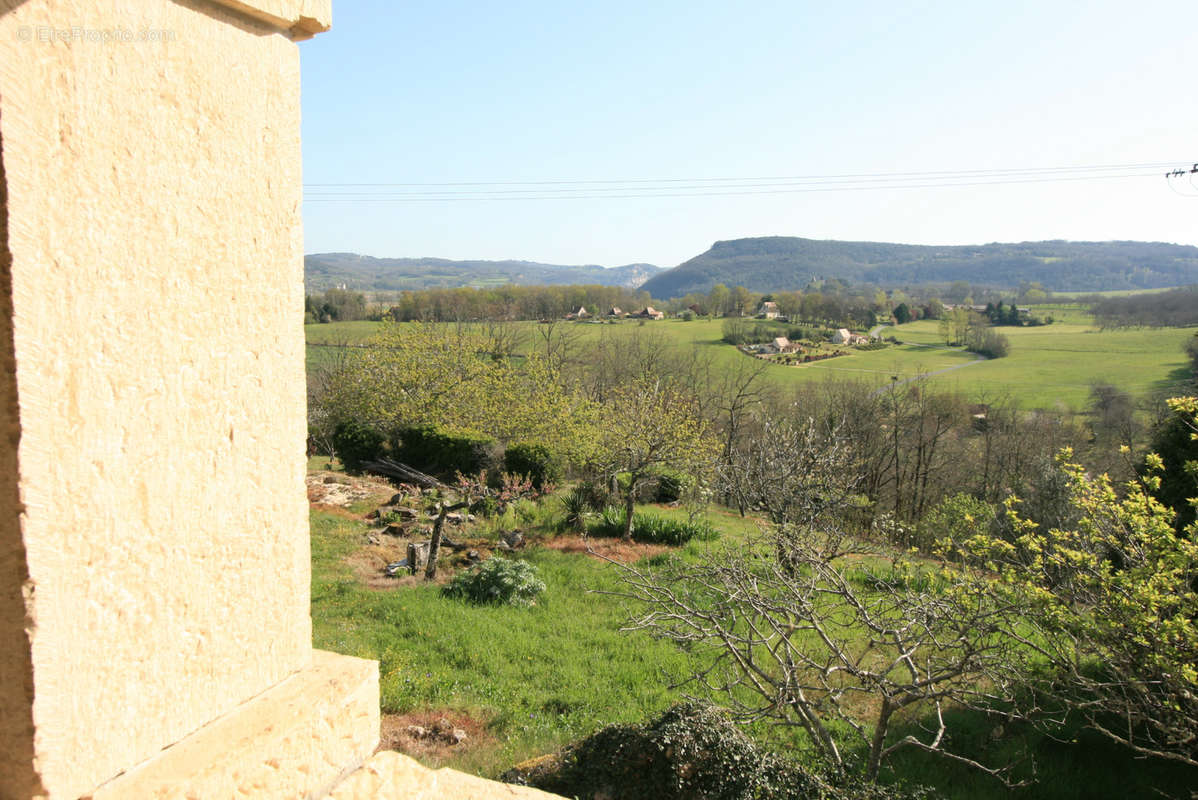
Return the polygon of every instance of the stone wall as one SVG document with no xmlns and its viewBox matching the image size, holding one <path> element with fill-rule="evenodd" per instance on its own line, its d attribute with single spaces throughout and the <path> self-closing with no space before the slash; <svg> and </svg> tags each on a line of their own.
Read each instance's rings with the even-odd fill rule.
<svg viewBox="0 0 1198 800">
<path fill-rule="evenodd" d="M 305 496 L 299 58 L 293 39 L 327 26 L 328 2 L 213 3 L 202 0 L 0 0 L 0 192 L 0 361 L 9 367 L 0 386 L 0 724 L 0 795 L 79 796 L 305 667 L 310 662 L 309 561 Z"/>
</svg>

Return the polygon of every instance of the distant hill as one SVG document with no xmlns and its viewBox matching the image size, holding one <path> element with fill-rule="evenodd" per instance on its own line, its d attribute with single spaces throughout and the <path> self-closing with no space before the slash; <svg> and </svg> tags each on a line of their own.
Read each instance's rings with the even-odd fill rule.
<svg viewBox="0 0 1198 800">
<path fill-rule="evenodd" d="M 570 266 L 523 261 L 457 261 L 434 258 L 379 258 L 351 253 L 326 253 L 305 255 L 305 286 L 309 293 L 340 286 L 356 290 L 400 290 L 439 287 L 448 288 L 465 286 L 482 287 L 507 284 L 540 285 L 594 284 L 635 288 L 665 269 L 649 264 L 633 264 L 611 268 L 594 265 Z"/>
<path fill-rule="evenodd" d="M 1192 246 L 1124 241 L 1102 242 L 1055 241 L 957 246 L 931 246 L 807 239 L 794 237 L 765 237 L 716 242 L 710 250 L 648 280 L 639 288 L 662 300 L 694 292 L 707 292 L 714 284 L 741 285 L 758 292 L 801 289 L 817 278 L 840 278 L 851 282 L 893 286 L 962 281 L 996 287 L 1014 287 L 1025 281 L 1038 281 L 1048 290 L 1079 291 L 1156 288 L 1198 283 L 1198 248 Z"/>
</svg>

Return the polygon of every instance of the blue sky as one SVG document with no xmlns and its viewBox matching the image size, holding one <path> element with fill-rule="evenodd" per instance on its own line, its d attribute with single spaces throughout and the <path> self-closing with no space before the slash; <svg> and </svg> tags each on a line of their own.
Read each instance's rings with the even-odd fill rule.
<svg viewBox="0 0 1198 800">
<path fill-rule="evenodd" d="M 305 184 L 435 184 L 398 187 L 310 187 L 304 208 L 306 252 L 353 251 L 382 257 L 511 258 L 560 263 L 676 265 L 719 240 L 761 235 L 942 244 L 1049 239 L 1134 239 L 1198 244 L 1198 196 L 1189 179 L 1167 182 L 1157 164 L 1198 162 L 1198 107 L 1191 95 L 1198 69 L 1198 4 L 1191 2 L 796 2 L 485 2 L 337 0 L 332 30 L 302 44 Z M 537 181 L 681 180 L 1043 168 L 1117 164 L 1154 164 L 1121 172 L 1144 177 L 928 188 L 886 188 L 894 179 L 860 179 L 851 190 L 646 198 L 653 184 L 630 184 L 629 197 L 594 197 L 611 184 L 553 184 L 590 199 L 497 199 L 532 195 Z M 447 201 L 381 200 L 377 192 L 460 192 Z M 325 201 L 321 192 L 357 192 L 373 196 Z"/>
</svg>

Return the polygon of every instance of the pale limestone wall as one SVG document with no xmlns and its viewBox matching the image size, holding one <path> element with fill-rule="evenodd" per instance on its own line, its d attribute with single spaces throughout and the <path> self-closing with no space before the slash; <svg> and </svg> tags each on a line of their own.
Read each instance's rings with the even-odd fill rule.
<svg viewBox="0 0 1198 800">
<path fill-rule="evenodd" d="M 11 277 L 12 316 L 0 314 L 0 362 L 16 354 L 16 390 L 0 384 L 0 427 L 21 432 L 0 441 L 0 752 L 0 795 L 24 796 L 35 787 L 28 766 L 31 721 L 37 772 L 50 796 L 78 796 L 306 666 L 310 658 L 309 571 L 304 473 L 301 198 L 298 52 L 288 33 L 269 21 L 275 13 L 291 18 L 298 36 L 327 24 L 327 3 L 275 0 L 260 19 L 202 0 L 0 0 L 0 128 L 11 270 L 0 246 L 0 272 Z M 132 33 L 134 41 L 103 40 L 113 30 Z M 43 41 L 44 31 L 66 31 L 67 41 Z M 23 601 L 13 588 L 28 572 Z"/>
<path fill-rule="evenodd" d="M 376 754 L 361 768 L 336 787 L 329 796 L 330 800 L 563 800 L 558 796 L 537 789 L 501 783 L 454 771 L 447 768 L 432 770 L 411 758 L 389 750 Z"/>
<path fill-rule="evenodd" d="M 313 664 L 164 751 L 161 755 L 97 789 L 90 800 L 221 800 L 225 798 L 269 798 L 276 800 L 324 797 L 328 789 L 370 757 L 379 743 L 379 701 L 378 662 L 314 650 Z"/>
</svg>

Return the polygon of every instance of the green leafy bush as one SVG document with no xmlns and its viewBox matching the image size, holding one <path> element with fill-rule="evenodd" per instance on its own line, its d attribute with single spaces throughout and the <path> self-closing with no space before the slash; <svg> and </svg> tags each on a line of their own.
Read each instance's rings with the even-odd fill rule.
<svg viewBox="0 0 1198 800">
<path fill-rule="evenodd" d="M 637 513 L 633 519 L 632 537 L 634 541 L 672 546 L 680 546 L 695 538 L 701 541 L 713 540 L 718 537 L 718 532 L 706 522 L 689 522 L 648 513 Z M 625 513 L 623 509 L 610 507 L 603 510 L 595 520 L 587 528 L 589 535 L 608 538 L 622 536 L 625 524 Z"/>
<path fill-rule="evenodd" d="M 989 328 L 976 327 L 970 330 L 966 336 L 966 349 L 989 358 L 1002 358 L 1010 353 L 1010 344 L 1007 337 Z"/>
<path fill-rule="evenodd" d="M 504 469 L 511 474 L 525 476 L 531 481 L 534 488 L 541 491 L 547 484 L 557 483 L 561 475 L 561 468 L 558 460 L 547 446 L 537 443 L 523 442 L 510 445 L 504 455 Z"/>
<path fill-rule="evenodd" d="M 477 499 L 469 508 L 469 512 L 483 518 L 488 518 L 496 516 L 500 513 L 500 504 L 498 499 L 492 496 L 487 496 Z"/>
<path fill-rule="evenodd" d="M 384 450 L 384 437 L 372 428 L 352 420 L 340 422 L 335 428 L 332 439 L 334 451 L 348 472 L 355 473 L 360 472 L 364 463 L 378 458 Z"/>
<path fill-rule="evenodd" d="M 710 800 L 799 800 L 805 798 L 824 800 L 896 800 L 920 796 L 895 787 L 882 787 L 848 781 L 842 777 L 812 774 L 794 762 L 759 748 L 720 710 L 706 704 L 690 703 L 674 706 L 644 725 L 611 725 L 565 748 L 557 758 L 541 761 L 527 769 L 516 768 L 503 775 L 502 780 L 585 800 L 642 800 L 682 800 L 701 797 Z"/>
<path fill-rule="evenodd" d="M 653 502 L 666 503 L 678 502 L 693 482 L 693 477 L 674 470 L 662 469 L 655 475 L 654 485 Z"/>
<path fill-rule="evenodd" d="M 402 429 L 398 434 L 398 441 L 393 443 L 398 459 L 414 468 L 436 476 L 451 478 L 458 473 L 465 475 L 473 475 L 487 468 L 490 464 L 495 446 L 495 440 L 489 436 L 469 431 L 451 431 L 435 426 L 417 426 Z"/>
<path fill-rule="evenodd" d="M 496 556 L 465 572 L 458 573 L 444 590 L 447 595 L 462 598 L 474 603 L 527 606 L 532 605 L 536 597 L 545 591 L 546 585 L 538 578 L 536 568 L 524 561 L 501 558 Z"/>
<path fill-rule="evenodd" d="M 978 533 L 988 535 L 994 530 L 996 523 L 996 510 L 984 501 L 965 493 L 959 493 L 945 498 L 936 506 L 924 515 L 915 528 L 911 530 L 912 537 L 910 541 L 893 543 L 908 546 L 914 546 L 924 552 L 933 552 L 939 542 L 946 540 L 962 541 Z"/>
</svg>

